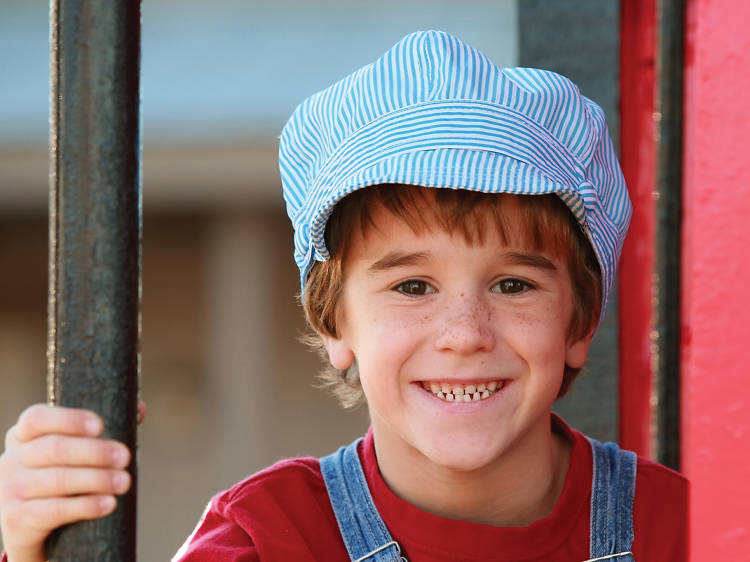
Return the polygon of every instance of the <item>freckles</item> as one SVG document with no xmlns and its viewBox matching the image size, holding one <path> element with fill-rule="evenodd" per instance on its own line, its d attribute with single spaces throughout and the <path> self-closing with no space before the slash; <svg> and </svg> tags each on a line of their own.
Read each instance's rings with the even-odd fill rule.
<svg viewBox="0 0 750 562">
<path fill-rule="evenodd" d="M 528 327 L 532 326 L 537 323 L 538 323 L 538 319 L 533 315 L 526 313 L 520 312 L 515 313 L 515 322 L 519 325 L 527 326 Z"/>
<path fill-rule="evenodd" d="M 548 330 L 552 327 L 560 324 L 564 315 L 560 309 L 553 304 L 546 304 L 542 309 L 534 311 L 517 311 L 514 315 L 515 322 L 519 325 L 529 328 L 535 326 Z"/>
</svg>

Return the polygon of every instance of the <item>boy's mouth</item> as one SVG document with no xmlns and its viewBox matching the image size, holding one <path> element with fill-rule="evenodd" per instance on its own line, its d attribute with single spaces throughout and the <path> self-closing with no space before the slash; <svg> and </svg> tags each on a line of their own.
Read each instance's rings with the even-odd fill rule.
<svg viewBox="0 0 750 562">
<path fill-rule="evenodd" d="M 488 398 L 503 388 L 506 381 L 499 380 L 483 383 L 469 384 L 427 382 L 421 382 L 423 388 L 437 397 L 442 400 L 450 402 L 469 402 L 480 401 Z"/>
</svg>

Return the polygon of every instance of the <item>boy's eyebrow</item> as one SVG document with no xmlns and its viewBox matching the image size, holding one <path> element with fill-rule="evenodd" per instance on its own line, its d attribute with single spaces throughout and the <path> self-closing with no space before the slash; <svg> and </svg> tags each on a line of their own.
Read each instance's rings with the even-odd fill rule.
<svg viewBox="0 0 750 562">
<path fill-rule="evenodd" d="M 528 266 L 551 271 L 557 271 L 557 268 L 555 264 L 547 258 L 539 254 L 516 252 L 509 252 L 506 256 L 509 261 L 516 265 Z"/>
<path fill-rule="evenodd" d="M 421 252 L 408 253 L 397 251 L 392 251 L 372 264 L 368 268 L 368 273 L 372 274 L 394 268 L 398 267 L 424 264 L 430 259 L 427 253 Z M 549 259 L 539 254 L 518 252 L 510 252 L 504 255 L 506 260 L 514 265 L 528 266 L 553 272 L 557 272 L 557 266 Z"/>
<path fill-rule="evenodd" d="M 368 273 L 372 274 L 397 267 L 423 264 L 430 260 L 426 253 L 422 252 L 406 253 L 398 251 L 389 252 L 389 253 L 372 264 L 368 268 Z"/>
</svg>

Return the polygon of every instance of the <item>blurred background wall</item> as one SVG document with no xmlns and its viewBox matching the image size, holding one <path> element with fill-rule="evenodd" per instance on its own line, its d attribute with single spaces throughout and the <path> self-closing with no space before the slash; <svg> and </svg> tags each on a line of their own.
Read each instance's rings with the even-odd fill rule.
<svg viewBox="0 0 750 562">
<path fill-rule="evenodd" d="M 142 394 L 150 413 L 140 432 L 139 549 L 141 560 L 167 560 L 190 532 L 211 494 L 282 457 L 324 454 L 366 431 L 367 411 L 344 412 L 314 384 L 320 361 L 296 340 L 305 328 L 295 297 L 298 276 L 292 257 L 292 232 L 284 211 L 276 163 L 277 135 L 298 101 L 377 57 L 407 32 L 432 27 L 449 31 L 482 50 L 500 65 L 540 66 L 565 73 L 605 108 L 614 137 L 617 132 L 618 1 L 455 1 L 437 0 L 364 2 L 284 0 L 218 0 L 214 2 L 151 0 L 143 4 L 142 95 L 144 224 Z M 45 400 L 46 279 L 47 269 L 48 7 L 43 3 L 5 0 L 0 9 L 0 429 L 8 428 L 27 404 Z M 596 339 L 588 370 L 559 408 L 572 424 L 602 439 L 617 438 L 617 371 L 615 302 Z"/>
</svg>

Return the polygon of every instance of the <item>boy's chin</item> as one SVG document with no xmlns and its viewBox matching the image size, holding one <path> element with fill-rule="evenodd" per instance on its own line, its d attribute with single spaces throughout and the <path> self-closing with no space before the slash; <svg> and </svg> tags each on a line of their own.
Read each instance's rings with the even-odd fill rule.
<svg viewBox="0 0 750 562">
<path fill-rule="evenodd" d="M 463 440 L 455 439 L 450 442 L 445 442 L 425 444 L 421 447 L 421 452 L 436 468 L 456 472 L 475 472 L 490 468 L 498 463 L 502 463 L 502 458 L 506 456 L 508 452 L 501 442 L 483 443 L 470 439 Z"/>
<path fill-rule="evenodd" d="M 489 468 L 497 458 L 480 455 L 466 455 L 458 456 L 454 455 L 450 456 L 443 455 L 438 458 L 431 459 L 440 469 L 456 473 L 474 473 Z"/>
</svg>

